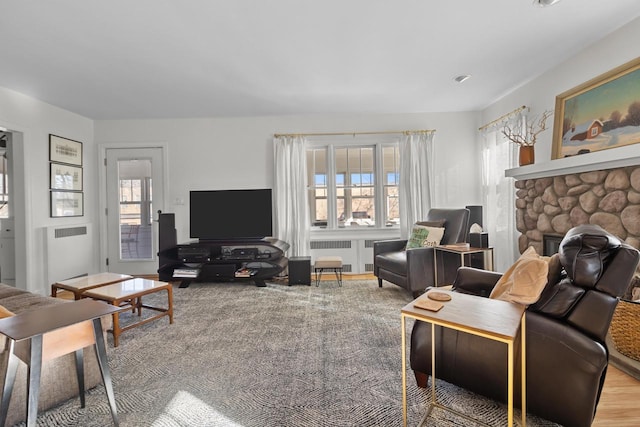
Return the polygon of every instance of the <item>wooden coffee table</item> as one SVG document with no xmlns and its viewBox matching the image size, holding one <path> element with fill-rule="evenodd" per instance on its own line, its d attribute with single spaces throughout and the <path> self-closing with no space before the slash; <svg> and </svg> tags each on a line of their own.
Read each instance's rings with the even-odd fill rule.
<svg viewBox="0 0 640 427">
<path fill-rule="evenodd" d="M 51 285 L 51 296 L 56 298 L 58 289 L 66 290 L 72 292 L 75 300 L 81 299 L 84 292 L 88 290 L 133 278 L 132 276 L 126 274 L 122 274 L 107 272 L 103 272 L 61 281 L 55 283 Z"/>
<path fill-rule="evenodd" d="M 159 312 L 158 314 L 141 320 L 123 327 L 120 326 L 119 313 L 113 313 L 113 327 L 112 331 L 114 338 L 114 346 L 118 347 L 119 341 L 119 337 L 122 332 L 168 315 L 170 324 L 173 324 L 173 302 L 172 285 L 169 283 L 140 278 L 136 278 L 104 286 L 99 287 L 86 291 L 82 295 L 85 297 L 103 301 L 118 307 L 131 306 L 132 309 L 137 311 L 138 316 L 141 316 L 143 308 Z M 156 293 L 162 291 L 167 291 L 167 307 L 160 307 L 145 305 L 142 302 L 142 297 L 151 294 Z"/>
<path fill-rule="evenodd" d="M 440 326 L 479 336 L 506 344 L 508 356 L 507 368 L 508 382 L 507 398 L 508 426 L 513 426 L 514 386 L 515 365 L 514 360 L 514 344 L 519 332 L 521 341 L 521 380 L 522 414 L 521 425 L 526 427 L 526 386 L 525 311 L 526 307 L 518 304 L 445 290 L 438 288 L 437 293 L 451 295 L 451 301 L 442 302 L 443 306 L 439 311 L 431 311 L 414 307 L 415 303 L 420 300 L 429 300 L 428 295 L 429 291 L 401 309 L 402 377 L 403 425 L 407 427 L 406 360 L 406 318 L 412 318 L 416 320 L 431 323 L 432 350 L 431 355 L 432 368 L 431 373 L 431 403 L 427 412 L 420 425 L 422 425 L 433 408 L 436 407 L 453 412 L 465 418 L 478 422 L 468 415 L 444 406 L 438 403 L 436 394 L 435 327 Z"/>
</svg>

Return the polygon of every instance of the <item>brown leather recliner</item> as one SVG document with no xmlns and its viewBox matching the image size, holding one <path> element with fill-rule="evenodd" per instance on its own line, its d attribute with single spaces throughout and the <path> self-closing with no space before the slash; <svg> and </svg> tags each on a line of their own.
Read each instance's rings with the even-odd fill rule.
<svg viewBox="0 0 640 427">
<path fill-rule="evenodd" d="M 379 288 L 383 286 L 381 281 L 385 280 L 406 289 L 416 296 L 423 292 L 427 287 L 435 286 L 434 279 L 434 251 L 433 247 L 415 248 L 405 250 L 407 239 L 398 239 L 374 242 L 374 274 L 378 279 Z M 445 231 L 440 244 L 449 244 L 465 242 L 468 234 L 469 209 L 430 209 L 424 221 L 433 222 L 444 221 L 443 226 Z M 454 254 L 454 258 L 451 263 L 447 257 L 453 254 L 444 254 L 438 256 L 438 274 L 443 282 L 452 281 L 455 276 L 459 261 L 459 257 Z"/>
<path fill-rule="evenodd" d="M 527 412 L 568 427 L 591 426 L 608 367 L 608 353 L 605 338 L 619 297 L 624 294 L 634 275 L 640 258 L 639 252 L 596 225 L 581 225 L 570 230 L 561 242 L 559 252 L 550 263 L 549 280 L 538 301 L 527 308 L 526 315 L 526 356 Z M 499 401 L 506 402 L 507 392 L 507 356 L 504 344 L 464 333 L 438 327 L 436 331 L 436 370 L 438 378 Z M 417 321 L 414 325 L 411 338 L 410 363 L 420 387 L 426 387 L 431 368 L 431 324 Z M 460 268 L 454 284 L 454 291 L 487 297 L 501 274 L 468 268 Z M 516 403 L 520 402 L 520 376 L 516 375 Z M 516 373 L 520 370 L 519 353 L 516 358 Z M 519 338 L 515 347 L 520 354 Z"/>
</svg>

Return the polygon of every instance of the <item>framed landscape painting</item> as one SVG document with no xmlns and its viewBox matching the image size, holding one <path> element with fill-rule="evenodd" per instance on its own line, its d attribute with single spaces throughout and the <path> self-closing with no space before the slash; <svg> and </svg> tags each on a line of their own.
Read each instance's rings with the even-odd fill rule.
<svg viewBox="0 0 640 427">
<path fill-rule="evenodd" d="M 556 103 L 554 125 L 552 159 L 556 159 L 634 144 L 640 142 L 640 57 L 557 96 Z"/>
</svg>

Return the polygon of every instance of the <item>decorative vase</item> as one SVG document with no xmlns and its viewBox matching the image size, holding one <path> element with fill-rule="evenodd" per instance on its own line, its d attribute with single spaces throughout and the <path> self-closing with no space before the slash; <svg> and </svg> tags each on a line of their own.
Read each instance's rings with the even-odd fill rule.
<svg viewBox="0 0 640 427">
<path fill-rule="evenodd" d="M 535 153 L 533 145 L 528 145 L 526 146 L 524 145 L 519 147 L 519 165 L 522 166 L 533 164 L 535 160 Z"/>
</svg>

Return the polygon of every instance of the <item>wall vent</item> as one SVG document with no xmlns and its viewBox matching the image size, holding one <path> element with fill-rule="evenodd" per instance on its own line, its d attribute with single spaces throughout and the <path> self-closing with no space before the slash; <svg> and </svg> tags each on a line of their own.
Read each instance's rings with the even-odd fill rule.
<svg viewBox="0 0 640 427">
<path fill-rule="evenodd" d="M 349 240 L 328 240 L 326 241 L 311 241 L 310 244 L 312 250 L 315 249 L 350 249 L 352 246 L 352 242 Z"/>
<path fill-rule="evenodd" d="M 59 228 L 54 229 L 54 236 L 57 240 L 57 238 L 62 238 L 66 237 L 86 235 L 87 233 L 87 226 L 77 226 L 79 227 Z"/>
<path fill-rule="evenodd" d="M 368 272 L 373 272 L 374 270 L 374 264 L 370 263 L 366 263 L 365 266 L 365 271 Z"/>
<path fill-rule="evenodd" d="M 379 240 L 365 240 L 364 243 L 364 247 L 367 248 L 373 248 L 375 242 Z"/>
<path fill-rule="evenodd" d="M 348 273 L 352 272 L 352 265 L 350 264 L 343 264 L 343 272 Z"/>
</svg>

